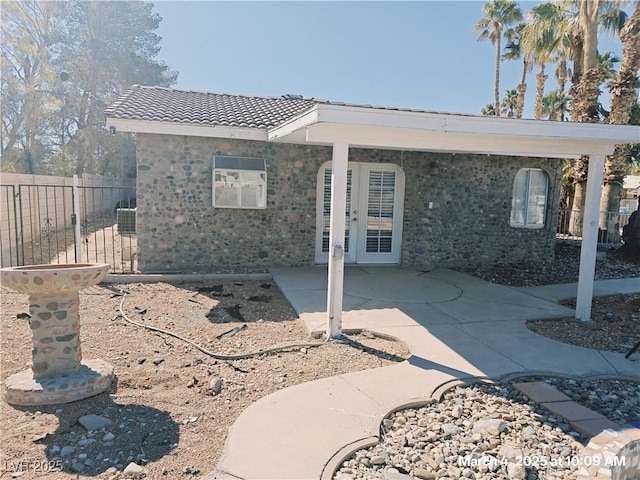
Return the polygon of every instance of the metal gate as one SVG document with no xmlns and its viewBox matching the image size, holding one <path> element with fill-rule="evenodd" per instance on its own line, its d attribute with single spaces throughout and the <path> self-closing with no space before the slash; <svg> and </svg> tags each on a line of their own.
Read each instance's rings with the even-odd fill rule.
<svg viewBox="0 0 640 480">
<path fill-rule="evenodd" d="M 42 264 L 85 263 L 110 263 L 112 273 L 134 273 L 137 267 L 137 240 L 135 232 L 136 195 L 134 186 L 79 186 L 75 181 L 73 186 L 65 185 L 0 185 L 0 241 L 2 266 L 16 266 Z"/>
</svg>

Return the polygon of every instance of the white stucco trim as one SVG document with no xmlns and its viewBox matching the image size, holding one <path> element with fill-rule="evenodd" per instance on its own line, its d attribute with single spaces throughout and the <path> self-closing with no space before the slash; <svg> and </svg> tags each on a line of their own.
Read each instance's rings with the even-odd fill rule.
<svg viewBox="0 0 640 480">
<path fill-rule="evenodd" d="M 106 128 L 115 127 L 116 131 L 140 133 L 205 137 L 232 139 L 240 139 L 262 141 L 267 141 L 267 133 L 265 129 L 241 127 L 223 126 L 199 125 L 175 122 L 165 122 L 145 120 L 121 119 L 107 118 Z"/>
</svg>

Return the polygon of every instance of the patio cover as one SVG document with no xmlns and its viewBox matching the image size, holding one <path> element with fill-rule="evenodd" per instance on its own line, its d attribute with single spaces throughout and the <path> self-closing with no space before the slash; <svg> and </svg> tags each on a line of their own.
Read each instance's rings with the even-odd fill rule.
<svg viewBox="0 0 640 480">
<path fill-rule="evenodd" d="M 605 156 L 612 153 L 616 144 L 636 143 L 640 141 L 640 127 L 532 120 L 454 114 L 319 103 L 283 123 L 267 129 L 267 141 L 301 144 L 328 145 L 333 146 L 332 165 L 329 265 L 327 307 L 328 322 L 327 337 L 333 337 L 341 332 L 344 271 L 344 244 L 348 151 L 350 147 L 383 149 L 478 153 L 482 154 L 558 158 L 577 158 L 584 154 L 590 156 L 581 251 L 576 318 L 585 321 L 590 320 L 596 257 L 599 209 Z"/>
</svg>

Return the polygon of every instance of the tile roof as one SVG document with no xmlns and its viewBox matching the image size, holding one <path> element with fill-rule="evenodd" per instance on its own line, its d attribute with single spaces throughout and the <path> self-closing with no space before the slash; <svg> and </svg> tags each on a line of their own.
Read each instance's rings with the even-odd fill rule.
<svg viewBox="0 0 640 480">
<path fill-rule="evenodd" d="M 466 113 L 442 112 L 424 109 L 389 107 L 376 105 L 329 101 L 297 95 L 284 95 L 280 97 L 266 97 L 181 90 L 164 87 L 134 85 L 105 110 L 107 118 L 171 122 L 193 125 L 214 126 L 226 126 L 265 129 L 279 125 L 304 112 L 316 104 L 325 104 L 396 111 L 488 118 L 500 118 Z"/>
<path fill-rule="evenodd" d="M 264 97 L 224 94 L 178 90 L 164 87 L 135 85 L 105 110 L 107 118 L 175 122 L 198 125 L 244 127 L 251 128 L 268 128 L 279 124 L 319 103 L 324 102 L 295 95 L 285 95 L 281 97 Z"/>
</svg>

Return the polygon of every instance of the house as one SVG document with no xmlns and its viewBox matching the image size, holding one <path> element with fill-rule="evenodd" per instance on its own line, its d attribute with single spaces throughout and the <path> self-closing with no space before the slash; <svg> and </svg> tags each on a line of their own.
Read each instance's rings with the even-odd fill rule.
<svg viewBox="0 0 640 480">
<path fill-rule="evenodd" d="M 134 86 L 106 110 L 107 126 L 118 131 L 137 133 L 137 229 L 141 272 L 241 272 L 264 271 L 271 266 L 303 267 L 329 263 L 329 296 L 340 296 L 343 264 L 385 264 L 431 268 L 546 260 L 553 255 L 562 158 L 591 154 L 594 175 L 615 143 L 633 142 L 638 130 L 627 127 L 487 117 L 329 102 L 297 96 L 261 97 L 186 91 L 157 87 Z M 333 305 L 334 315 L 340 316 L 341 300 Z M 592 182 L 591 190 L 599 190 L 599 182 Z"/>
<path fill-rule="evenodd" d="M 268 141 L 266 132 L 319 105 L 337 105 L 291 96 L 266 98 L 181 91 L 155 87 L 135 87 L 107 111 L 108 122 L 120 131 L 137 131 L 139 264 L 142 272 L 264 271 L 271 266 L 308 266 L 327 262 L 332 148 L 328 146 Z M 345 262 L 456 267 L 479 263 L 517 262 L 548 259 L 553 253 L 561 162 L 557 159 L 447 152 L 427 152 L 408 149 L 351 148 L 346 216 Z M 355 108 L 375 111 L 368 107 Z"/>
</svg>

